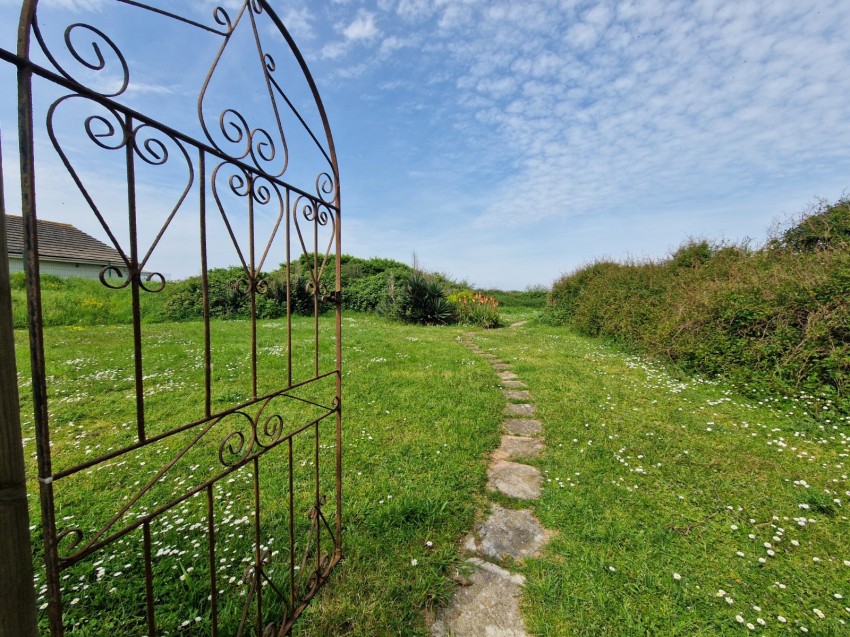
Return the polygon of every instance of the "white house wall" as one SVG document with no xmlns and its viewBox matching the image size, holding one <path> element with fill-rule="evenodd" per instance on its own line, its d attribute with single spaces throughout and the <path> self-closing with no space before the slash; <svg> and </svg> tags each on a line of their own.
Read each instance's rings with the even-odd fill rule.
<svg viewBox="0 0 850 637">
<path fill-rule="evenodd" d="M 103 265 L 42 260 L 40 263 L 40 274 L 48 274 L 63 278 L 76 277 L 98 279 Z M 10 272 L 24 272 L 23 258 L 9 255 L 9 264 Z M 114 276 L 114 274 L 108 271 L 107 276 Z"/>
</svg>

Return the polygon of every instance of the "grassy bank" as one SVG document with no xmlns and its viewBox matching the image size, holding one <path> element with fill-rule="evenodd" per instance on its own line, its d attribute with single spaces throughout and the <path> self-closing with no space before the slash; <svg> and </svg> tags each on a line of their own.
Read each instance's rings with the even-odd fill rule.
<svg viewBox="0 0 850 637">
<path fill-rule="evenodd" d="M 605 635 L 724 635 L 761 634 L 845 635 L 850 621 L 850 526 L 848 522 L 850 427 L 847 417 L 827 417 L 819 422 L 805 415 L 814 408 L 804 400 L 749 399 L 722 383 L 676 375 L 597 340 L 581 337 L 555 327 L 527 327 L 477 333 L 475 342 L 511 364 L 535 396 L 547 443 L 546 456 L 535 463 L 546 475 L 543 498 L 533 507 L 544 526 L 556 532 L 541 558 L 528 560 L 520 570 L 527 578 L 523 610 L 530 633 L 542 636 Z"/>
</svg>

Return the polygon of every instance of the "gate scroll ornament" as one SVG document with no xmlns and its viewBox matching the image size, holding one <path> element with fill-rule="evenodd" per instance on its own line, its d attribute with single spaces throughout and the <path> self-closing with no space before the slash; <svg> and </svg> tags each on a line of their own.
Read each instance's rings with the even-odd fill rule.
<svg viewBox="0 0 850 637">
<path fill-rule="evenodd" d="M 86 634 L 86 623 L 108 606 L 77 613 L 98 595 L 119 595 L 118 582 L 139 594 L 120 599 L 123 616 L 98 618 L 120 635 L 286 635 L 341 557 L 341 366 L 339 169 L 327 117 L 312 76 L 286 28 L 264 0 L 246 0 L 233 10 L 214 4 L 202 14 L 197 3 L 119 0 L 104 3 L 84 20 L 30 0 L 22 8 L 17 54 L 0 49 L 0 59 L 17 66 L 22 207 L 26 245 L 25 259 L 43 556 L 36 565 L 42 627 L 53 635 Z M 111 415 L 79 414 L 80 424 L 56 422 L 56 405 L 71 399 L 52 387 L 55 362 L 45 357 L 45 342 L 54 333 L 43 327 L 38 252 L 36 171 L 41 185 L 61 173 L 124 262 L 102 268 L 99 281 L 113 293 L 130 295 L 133 326 L 127 337 L 125 391 L 127 422 L 107 422 Z M 170 283 L 155 260 L 175 237 L 197 251 L 204 322 L 173 336 L 159 329 L 153 337 L 141 317 L 145 296 L 164 292 Z M 223 247 L 238 268 L 230 292 L 249 303 L 244 352 L 228 359 L 212 314 L 210 272 Z M 152 380 L 150 352 L 171 338 L 197 360 L 197 374 L 179 382 Z M 80 443 L 62 444 L 59 425 L 76 428 L 74 439 L 103 436 L 110 442 L 87 449 L 85 457 L 64 453 Z M 260 310 L 271 296 L 286 305 L 284 318 L 262 322 Z M 293 317 L 293 296 L 312 296 L 313 318 Z M 115 489 L 106 506 L 85 499 L 80 487 Z M 159 391 L 195 415 L 178 421 Z M 150 94 L 161 95 L 165 117 L 150 116 Z M 121 181 L 106 184 L 97 178 L 100 169 L 120 171 Z M 181 67 L 176 43 L 192 47 L 192 62 Z M 182 110 L 173 106 L 193 86 L 195 103 Z M 86 525 L 74 521 L 80 506 L 94 509 Z M 178 86 L 150 81 L 157 67 Z M 83 396 L 94 380 L 78 377 L 78 394 Z M 262 271 L 283 263 L 276 281 Z M 195 403 L 181 394 L 187 386 L 197 390 Z M 112 569 L 110 560 L 123 562 L 129 574 Z M 335 310 L 330 317 L 319 312 L 330 304 Z M 102 429 L 86 431 L 95 420 Z M 306 289 L 294 289 L 306 277 Z"/>
</svg>

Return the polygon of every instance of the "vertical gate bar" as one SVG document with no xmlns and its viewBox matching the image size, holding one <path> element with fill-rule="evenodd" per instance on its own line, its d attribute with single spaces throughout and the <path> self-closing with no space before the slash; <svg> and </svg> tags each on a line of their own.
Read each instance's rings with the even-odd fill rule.
<svg viewBox="0 0 850 637">
<path fill-rule="evenodd" d="M 261 635 L 263 631 L 262 622 L 262 595 L 263 553 L 261 547 L 260 493 L 259 474 L 259 458 L 255 457 L 253 461 L 254 477 L 255 538 L 255 548 L 256 562 L 254 575 L 255 579 L 257 607 L 257 635 Z"/>
<path fill-rule="evenodd" d="M 4 592 L 0 597 L 0 637 L 36 637 L 36 607 L 26 486 L 14 337 L 5 217 L 2 154 L 2 136 L 0 132 L 0 251 L 0 354 L 0 582 L 3 582 Z"/>
<path fill-rule="evenodd" d="M 322 525 L 322 510 L 320 482 L 320 466 L 319 468 L 320 456 L 319 452 L 320 444 L 320 431 L 319 422 L 315 422 L 315 437 L 314 458 L 315 470 L 314 474 L 315 478 L 316 516 L 315 522 L 316 526 L 316 557 L 317 561 L 316 570 L 318 582 L 322 581 L 320 579 L 322 571 L 321 565 L 322 555 L 321 545 Z"/>
<path fill-rule="evenodd" d="M 318 376 L 320 367 L 319 362 L 319 300 L 321 292 L 321 282 L 318 277 L 319 272 L 318 257 L 318 236 L 319 206 L 319 202 L 313 202 L 316 207 L 313 223 L 314 228 L 313 265 L 314 301 L 314 319 L 315 341 L 315 375 Z"/>
<path fill-rule="evenodd" d="M 211 415 L 211 346 L 207 260 L 206 204 L 206 154 L 203 149 L 199 149 L 200 225 L 201 274 L 204 334 L 204 367 L 205 389 L 205 415 L 208 419 Z"/>
<path fill-rule="evenodd" d="M 210 574 L 211 598 L 211 607 L 212 637 L 218 637 L 218 595 L 216 570 L 214 510 L 213 487 L 211 483 L 206 490 L 208 533 L 208 551 Z"/>
<path fill-rule="evenodd" d="M 338 175 L 337 176 L 336 201 L 338 208 L 335 227 L 335 243 L 336 261 L 335 265 L 336 333 L 335 353 L 336 357 L 336 407 L 335 422 L 336 428 L 335 435 L 336 439 L 335 462 L 336 500 L 336 528 L 335 548 L 336 556 L 340 558 L 342 551 L 342 301 L 341 278 L 341 226 Z"/>
<path fill-rule="evenodd" d="M 287 331 L 287 363 L 288 387 L 291 387 L 293 383 L 292 362 L 292 324 L 291 301 L 291 222 L 290 199 L 290 191 L 287 187 L 286 192 L 286 214 L 287 218 L 286 223 L 286 309 Z"/>
<path fill-rule="evenodd" d="M 151 544 L 150 522 L 146 520 L 143 524 L 143 542 L 144 558 L 146 605 L 146 610 L 148 630 L 149 637 L 156 637 L 156 628 L 154 604 L 153 579 L 152 567 Z"/>
<path fill-rule="evenodd" d="M 295 606 L 295 570 L 294 521 L 294 500 L 293 487 L 294 483 L 293 474 L 293 436 L 288 437 L 288 467 L 289 491 L 288 500 L 289 522 L 289 545 L 290 567 L 289 579 L 290 581 L 290 593 L 289 606 L 290 612 Z"/>
<path fill-rule="evenodd" d="M 125 148 L 127 180 L 129 229 L 130 237 L 131 266 L 128 274 L 131 278 L 132 312 L 134 348 L 134 362 L 136 401 L 137 434 L 140 442 L 144 442 L 146 438 L 145 427 L 144 390 L 140 309 L 140 293 L 139 288 L 141 273 L 139 269 L 137 237 L 137 218 L 135 184 L 135 178 L 133 117 L 127 114 L 125 125 Z"/>
<path fill-rule="evenodd" d="M 251 321 L 251 349 L 252 371 L 252 398 L 257 399 L 257 345 L 256 306 L 256 289 L 258 281 L 259 273 L 256 269 L 255 250 L 254 205 L 254 193 L 255 183 L 253 175 L 248 174 L 248 196 L 249 250 L 250 282 L 249 286 Z"/>
<path fill-rule="evenodd" d="M 37 231 L 32 84 L 33 71 L 29 63 L 18 66 L 18 111 L 21 197 L 25 247 L 24 262 L 27 285 L 27 304 L 34 415 L 37 450 L 39 486 L 44 544 L 48 609 L 52 636 L 63 637 L 62 607 L 52 473 L 47 395 Z M 29 61 L 30 35 L 29 27 L 34 18 L 37 0 L 24 0 L 18 32 L 18 57 Z"/>
</svg>

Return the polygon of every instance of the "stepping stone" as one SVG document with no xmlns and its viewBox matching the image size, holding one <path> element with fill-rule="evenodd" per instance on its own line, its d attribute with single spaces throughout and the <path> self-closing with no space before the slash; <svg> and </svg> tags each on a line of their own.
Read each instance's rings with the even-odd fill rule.
<svg viewBox="0 0 850 637">
<path fill-rule="evenodd" d="M 489 518 L 467 540 L 465 548 L 491 558 L 498 559 L 509 557 L 520 559 L 538 554 L 539 550 L 548 540 L 548 534 L 529 510 L 509 510 L 494 504 Z"/>
<path fill-rule="evenodd" d="M 542 476 L 539 470 L 528 465 L 499 460 L 494 462 L 488 470 L 488 488 L 499 491 L 510 497 L 528 500 L 539 498 L 541 490 Z"/>
<path fill-rule="evenodd" d="M 527 386 L 526 384 L 520 381 L 514 380 L 503 380 L 501 383 L 504 387 L 513 389 L 526 388 Z"/>
<path fill-rule="evenodd" d="M 495 370 L 498 371 L 505 371 L 510 369 L 510 365 L 506 363 L 493 363 L 492 365 Z"/>
<path fill-rule="evenodd" d="M 509 399 L 523 400 L 527 400 L 531 399 L 531 395 L 529 391 L 525 390 L 519 390 L 503 389 L 502 392 L 505 397 Z"/>
<path fill-rule="evenodd" d="M 489 361 L 498 361 L 498 357 L 495 355 L 488 353 L 482 352 L 480 355 L 485 359 Z"/>
<path fill-rule="evenodd" d="M 501 440 L 501 446 L 493 452 L 493 460 L 510 460 L 516 458 L 531 458 L 538 457 L 546 447 L 539 438 L 504 435 Z"/>
<path fill-rule="evenodd" d="M 503 371 L 497 375 L 501 380 L 515 380 L 519 378 L 516 374 L 510 371 Z"/>
<path fill-rule="evenodd" d="M 533 416 L 536 411 L 535 405 L 526 403 L 510 403 L 505 406 L 504 414 L 512 416 Z"/>
<path fill-rule="evenodd" d="M 511 434 L 518 436 L 532 436 L 540 434 L 542 429 L 542 424 L 539 420 L 531 419 L 510 419 L 504 421 L 503 424 L 504 428 Z"/>
<path fill-rule="evenodd" d="M 473 558 L 468 561 L 475 566 L 471 579 L 471 585 L 458 589 L 450 605 L 439 610 L 431 627 L 431 637 L 528 637 L 519 609 L 519 604 L 524 578 L 485 561 Z"/>
</svg>

